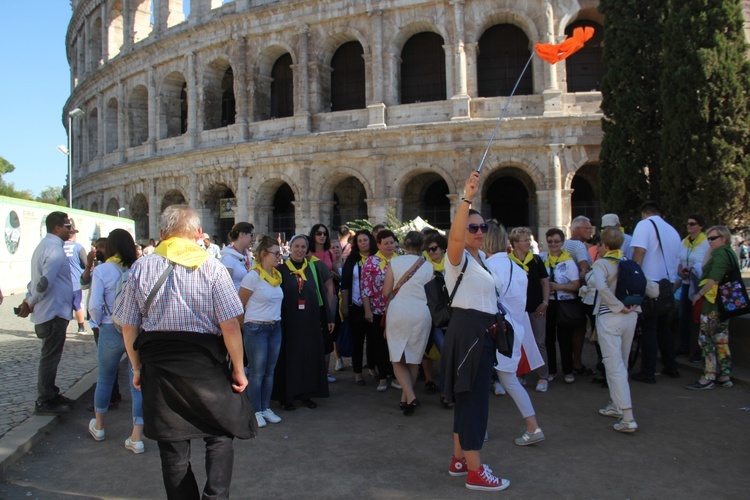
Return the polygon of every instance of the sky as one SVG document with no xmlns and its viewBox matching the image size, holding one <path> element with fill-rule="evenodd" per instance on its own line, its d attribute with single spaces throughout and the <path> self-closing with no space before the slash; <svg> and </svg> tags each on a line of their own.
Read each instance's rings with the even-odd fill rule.
<svg viewBox="0 0 750 500">
<path fill-rule="evenodd" d="M 70 92 L 70 74 L 65 49 L 65 34 L 72 13 L 69 0 L 34 0 L 30 2 L 0 0 L 0 155 L 15 166 L 15 172 L 3 176 L 4 181 L 13 183 L 18 190 L 28 190 L 37 195 L 48 186 L 63 187 L 67 174 L 67 157 L 57 149 L 57 145 L 67 145 L 67 136 L 62 120 L 62 109 Z"/>
</svg>

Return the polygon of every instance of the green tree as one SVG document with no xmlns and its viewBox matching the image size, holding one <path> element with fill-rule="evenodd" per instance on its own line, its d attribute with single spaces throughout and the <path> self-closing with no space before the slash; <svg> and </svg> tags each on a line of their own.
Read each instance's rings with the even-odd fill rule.
<svg viewBox="0 0 750 500">
<path fill-rule="evenodd" d="M 683 222 L 691 213 L 703 213 L 711 224 L 723 224 L 733 227 L 746 227 L 749 222 L 748 178 L 750 174 L 750 158 L 747 151 L 750 138 L 750 63 L 747 58 L 741 0 L 670 0 L 669 15 L 665 26 L 663 75 L 661 90 L 664 113 L 661 155 L 662 174 L 660 181 L 663 210 Z"/>
<path fill-rule="evenodd" d="M 0 156 L 0 195 L 9 197 L 25 199 L 29 200 L 33 199 L 32 193 L 28 191 L 19 191 L 15 189 L 14 184 L 6 181 L 1 177 L 5 174 L 15 171 L 15 166 L 4 158 Z"/>
<path fill-rule="evenodd" d="M 660 133 L 662 126 L 660 84 L 662 60 L 662 45 L 661 40 L 667 0 L 600 0 L 599 10 L 604 14 L 604 39 L 603 60 L 606 70 L 602 83 L 602 110 L 605 116 L 602 122 L 604 134 L 600 156 L 601 197 L 604 210 L 618 213 L 622 221 L 632 227 L 637 217 L 636 208 L 645 199 L 659 200 L 660 152 Z"/>
<path fill-rule="evenodd" d="M 36 197 L 36 201 L 56 205 L 63 206 L 67 206 L 67 200 L 63 195 L 63 191 L 61 187 L 48 186 Z"/>
</svg>

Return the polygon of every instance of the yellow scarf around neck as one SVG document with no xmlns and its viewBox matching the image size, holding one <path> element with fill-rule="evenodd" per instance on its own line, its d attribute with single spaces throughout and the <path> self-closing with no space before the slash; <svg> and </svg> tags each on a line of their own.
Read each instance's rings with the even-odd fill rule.
<svg viewBox="0 0 750 500">
<path fill-rule="evenodd" d="M 510 259 L 520 265 L 528 275 L 529 270 L 528 263 L 532 261 L 533 257 L 533 253 L 530 249 L 522 262 L 516 255 L 514 251 L 512 251 L 508 254 Z"/>
<path fill-rule="evenodd" d="M 256 269 L 262 279 L 268 282 L 271 286 L 276 287 L 280 285 L 282 280 L 282 276 L 280 272 L 276 268 L 272 268 L 272 275 L 270 275 L 262 268 L 260 264 L 256 264 L 252 269 Z"/>
<path fill-rule="evenodd" d="M 365 263 L 368 257 L 367 255 L 361 255 L 360 253 L 360 257 L 359 264 L 360 266 L 364 266 Z"/>
<path fill-rule="evenodd" d="M 192 241 L 177 237 L 173 237 L 161 242 L 154 252 L 154 253 L 163 257 L 177 264 L 185 267 L 196 268 L 200 266 L 209 256 L 207 252 Z"/>
<path fill-rule="evenodd" d="M 121 256 L 118 254 L 114 256 L 107 259 L 106 262 L 107 263 L 113 262 L 114 263 L 120 266 L 122 266 L 122 263 Z"/>
<path fill-rule="evenodd" d="M 617 249 L 619 250 L 611 250 L 605 253 L 604 258 L 609 258 L 618 260 L 622 260 L 623 254 L 622 250 Z"/>
<path fill-rule="evenodd" d="M 286 260 L 286 265 L 292 274 L 296 274 L 299 277 L 304 281 L 308 281 L 305 275 L 305 271 L 308 266 L 308 262 L 306 258 L 303 261 L 302 267 L 299 269 L 296 268 L 290 259 Z"/>
<path fill-rule="evenodd" d="M 547 258 L 544 263 L 546 268 L 552 268 L 556 266 L 560 262 L 574 259 L 568 251 L 563 249 L 559 257 L 554 257 L 548 254 Z"/>
<path fill-rule="evenodd" d="M 691 242 L 689 236 L 684 239 L 683 243 L 688 249 L 693 250 L 701 243 L 706 240 L 706 234 L 702 232 L 695 238 L 695 240 Z"/>
<path fill-rule="evenodd" d="M 443 255 L 440 262 L 436 262 L 432 261 L 427 251 L 423 251 L 422 253 L 426 261 L 433 265 L 434 271 L 440 272 L 444 272 L 445 268 L 445 252 Z"/>
<path fill-rule="evenodd" d="M 379 266 L 380 270 L 384 270 L 386 266 L 390 261 L 392 257 L 391 258 L 387 258 L 379 251 L 374 255 L 380 259 Z"/>
</svg>

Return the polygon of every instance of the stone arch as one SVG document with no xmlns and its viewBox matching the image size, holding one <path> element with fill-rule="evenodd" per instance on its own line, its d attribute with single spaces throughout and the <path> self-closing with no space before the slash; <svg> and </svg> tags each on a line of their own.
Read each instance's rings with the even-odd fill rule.
<svg viewBox="0 0 750 500">
<path fill-rule="evenodd" d="M 579 10 L 566 13 L 560 19 L 557 29 L 556 35 L 561 38 L 566 36 L 566 30 L 571 23 L 582 20 L 590 20 L 602 26 L 604 23 L 604 16 L 598 9 L 599 0 L 579 0 Z"/>
<path fill-rule="evenodd" d="M 368 214 L 366 199 L 373 197 L 373 190 L 370 182 L 362 172 L 354 168 L 348 167 L 338 167 L 321 177 L 311 190 L 313 196 L 322 202 L 321 207 L 320 219 L 328 225 L 335 227 L 355 219 L 367 218 Z"/>
<path fill-rule="evenodd" d="M 151 235 L 149 233 L 149 211 L 148 198 L 142 193 L 137 193 L 134 197 L 129 205 L 129 217 L 135 221 L 135 227 L 136 241 L 148 239 Z"/>
<path fill-rule="evenodd" d="M 482 187 L 482 206 L 481 213 L 486 217 L 496 219 L 505 225 L 507 229 L 520 226 L 526 226 L 531 228 L 533 233 L 537 233 L 538 221 L 536 190 L 536 186 L 527 172 L 516 166 L 502 166 L 487 177 Z"/>
<path fill-rule="evenodd" d="M 98 144 L 98 110 L 95 106 L 89 112 L 87 116 L 86 127 L 87 125 L 87 143 L 88 141 L 87 159 L 89 162 L 99 155 Z"/>
<path fill-rule="evenodd" d="M 291 46 L 285 42 L 276 41 L 262 50 L 257 59 L 254 71 L 254 102 L 255 114 L 254 119 L 261 121 L 272 118 L 272 97 L 273 75 L 274 67 L 279 59 L 287 54 L 291 57 L 292 65 L 297 65 L 295 52 Z"/>
<path fill-rule="evenodd" d="M 319 65 L 320 71 L 318 76 L 319 86 L 319 100 L 318 109 L 322 111 L 339 111 L 364 108 L 367 101 L 366 97 L 369 78 L 369 68 L 364 59 L 370 51 L 366 38 L 356 30 L 349 28 L 326 37 L 317 50 L 321 64 Z"/>
<path fill-rule="evenodd" d="M 93 212 L 99 212 L 99 206 L 97 201 L 95 201 L 91 203 L 90 207 L 90 211 Z"/>
<path fill-rule="evenodd" d="M 105 109 L 105 135 L 104 154 L 109 154 L 115 151 L 119 146 L 119 107 L 117 99 L 113 97 L 108 100 Z"/>
<path fill-rule="evenodd" d="M 570 199 L 571 209 L 571 218 L 581 215 L 587 216 L 591 220 L 593 225 L 596 226 L 601 216 L 601 194 L 599 184 L 599 164 L 594 162 L 589 162 L 579 168 L 569 179 L 569 189 L 572 191 Z"/>
<path fill-rule="evenodd" d="M 220 57 L 212 61 L 204 68 L 202 77 L 203 91 L 203 130 L 209 130 L 227 126 L 235 123 L 236 105 L 234 86 L 234 71 L 228 58 Z"/>
<path fill-rule="evenodd" d="M 118 0 L 113 2 L 108 14 L 108 19 L 109 19 L 107 32 L 108 36 L 108 51 L 107 58 L 110 60 L 119 55 L 122 49 L 124 38 L 124 11 L 122 1 Z"/>
<path fill-rule="evenodd" d="M 449 186 L 445 179 L 438 173 L 434 171 L 422 171 L 413 172 L 404 186 L 402 197 L 402 214 L 401 218 L 405 221 L 414 219 L 418 216 L 427 221 L 432 225 L 444 229 L 450 228 L 451 220 L 451 203 L 447 196 L 450 192 Z"/>
<path fill-rule="evenodd" d="M 541 37 L 538 27 L 530 15 L 524 11 L 508 9 L 496 12 L 487 16 L 482 18 L 482 22 L 476 25 L 476 30 L 467 30 L 466 37 L 467 43 L 478 43 L 480 38 L 487 30 L 493 26 L 501 24 L 511 24 L 523 30 L 530 42 L 529 48 L 531 49 L 531 43 L 535 40 L 539 40 Z"/>
<path fill-rule="evenodd" d="M 97 69 L 102 63 L 102 20 L 100 15 L 97 15 L 92 22 L 92 26 L 88 40 L 90 60 L 91 61 L 90 65 L 92 70 Z"/>
<path fill-rule="evenodd" d="M 301 200 L 299 187 L 291 177 L 283 173 L 275 172 L 271 174 L 254 177 L 251 183 L 251 191 L 248 198 L 254 200 L 255 214 L 251 222 L 255 224 L 257 233 L 264 231 L 274 234 L 278 232 L 283 232 L 286 239 L 290 238 L 296 229 L 296 204 Z"/>
<path fill-rule="evenodd" d="M 565 60 L 565 72 L 568 92 L 576 92 L 599 91 L 605 72 L 603 61 L 603 26 L 582 13 L 579 17 L 565 28 L 565 34 L 570 36 L 576 27 L 594 27 L 594 36 L 578 51 Z M 598 15 L 593 17 L 602 17 Z"/>
<path fill-rule="evenodd" d="M 406 42 L 415 35 L 424 32 L 431 32 L 437 34 L 442 37 L 444 41 L 448 40 L 448 34 L 444 26 L 435 23 L 434 19 L 420 16 L 404 21 L 403 25 L 392 39 L 389 45 L 389 50 L 396 55 L 401 53 Z"/>
<path fill-rule="evenodd" d="M 336 191 L 335 186 L 344 180 L 349 177 L 354 177 L 361 183 L 364 188 L 366 197 L 371 199 L 374 195 L 374 189 L 370 181 L 362 171 L 353 167 L 344 166 L 334 168 L 324 176 L 320 176 L 316 183 L 312 187 L 313 196 L 317 195 L 317 198 L 323 200 L 331 200 Z"/>
<path fill-rule="evenodd" d="M 489 175 L 501 169 L 509 167 L 514 167 L 522 172 L 530 178 L 535 190 L 542 188 L 548 185 L 547 176 L 538 165 L 529 159 L 511 155 L 506 157 L 495 157 L 494 166 L 486 163 L 483 172 L 483 176 L 485 171 Z"/>
<path fill-rule="evenodd" d="M 153 7 L 153 0 L 131 0 L 131 3 L 133 11 L 133 43 L 137 43 L 145 39 L 151 34 L 152 28 L 151 20 Z"/>
<path fill-rule="evenodd" d="M 529 95 L 533 93 L 533 76 L 532 72 L 527 71 L 519 82 L 518 79 L 532 53 L 528 37 L 522 28 L 509 23 L 491 25 L 479 38 L 476 62 L 477 97 L 509 96 L 517 83 L 516 95 Z"/>
<path fill-rule="evenodd" d="M 130 144 L 131 147 L 139 146 L 147 141 L 149 137 L 148 103 L 148 90 L 146 86 L 139 84 L 132 89 L 129 96 L 127 112 L 128 120 L 128 129 Z"/>
<path fill-rule="evenodd" d="M 166 192 L 162 198 L 160 214 L 168 207 L 174 205 L 183 204 L 187 203 L 186 199 L 181 191 L 177 189 L 171 189 Z"/>
<path fill-rule="evenodd" d="M 235 192 L 228 184 L 219 181 L 213 184 L 204 191 L 202 195 L 202 200 L 201 219 L 203 230 L 211 236 L 218 235 L 220 241 L 228 241 L 227 237 L 232 227 L 235 223 L 236 208 L 237 208 Z M 234 204 L 230 201 L 227 206 L 222 206 L 222 200 L 235 199 Z"/>
<path fill-rule="evenodd" d="M 106 210 L 106 214 L 110 215 L 115 216 L 118 214 L 119 209 L 121 205 L 116 197 L 111 197 L 108 202 L 107 205 Z"/>
<path fill-rule="evenodd" d="M 402 104 L 436 101 L 442 101 L 447 98 L 446 55 L 444 47 L 446 43 L 445 38 L 434 31 L 429 30 L 414 34 L 405 42 L 400 53 L 401 62 L 399 66 L 398 91 L 398 102 Z"/>
<path fill-rule="evenodd" d="M 159 120 L 160 126 L 160 139 L 175 137 L 182 135 L 187 131 L 188 102 L 187 95 L 187 82 L 182 72 L 178 71 L 173 71 L 166 76 L 162 82 L 159 96 L 160 98 Z"/>
</svg>

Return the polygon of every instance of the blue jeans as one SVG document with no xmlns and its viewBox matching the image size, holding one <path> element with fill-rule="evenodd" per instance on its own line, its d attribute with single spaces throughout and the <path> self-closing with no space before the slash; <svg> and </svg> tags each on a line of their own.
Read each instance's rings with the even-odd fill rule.
<svg viewBox="0 0 750 500">
<path fill-rule="evenodd" d="M 249 397 L 255 412 L 264 411 L 270 408 L 270 402 L 274 378 L 274 371 L 279 355 L 282 337 L 281 322 L 277 321 L 273 324 L 263 324 L 248 322 L 244 324 L 244 334 L 243 338 L 250 368 Z"/>
<path fill-rule="evenodd" d="M 107 413 L 109 406 L 110 398 L 121 358 L 126 351 L 122 334 L 118 332 L 112 324 L 101 324 L 97 349 L 98 375 L 94 398 L 94 405 L 96 413 Z M 132 366 L 128 358 L 128 370 L 131 393 L 133 425 L 143 425 L 142 396 L 141 391 L 134 388 L 133 382 Z"/>
</svg>

